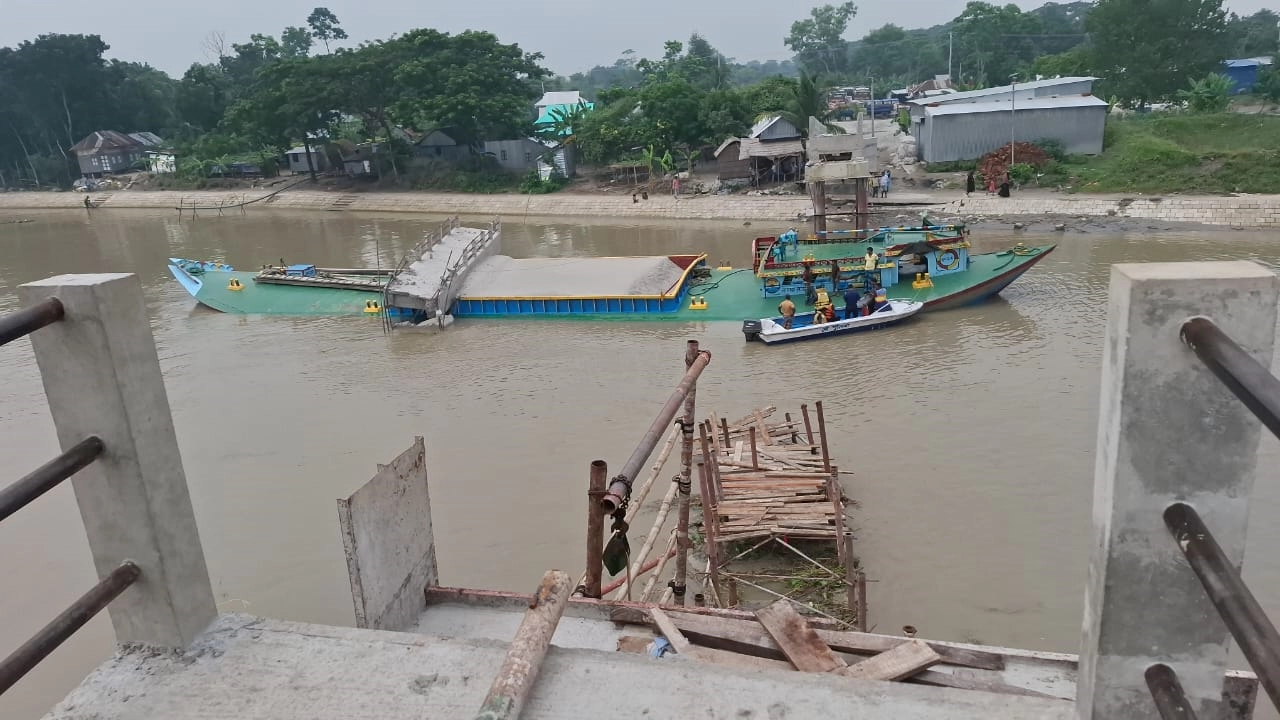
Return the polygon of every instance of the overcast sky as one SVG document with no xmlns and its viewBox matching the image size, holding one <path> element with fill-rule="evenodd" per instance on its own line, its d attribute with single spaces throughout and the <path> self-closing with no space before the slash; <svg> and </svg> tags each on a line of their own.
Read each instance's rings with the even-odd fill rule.
<svg viewBox="0 0 1280 720">
<path fill-rule="evenodd" d="M 212 30 L 224 33 L 228 43 L 246 41 L 252 32 L 278 34 L 287 25 L 301 25 L 317 2 L 326 2 L 351 37 L 349 43 L 382 38 L 414 28 L 429 27 L 450 32 L 481 28 L 495 33 L 502 41 L 545 54 L 545 64 L 557 73 L 568 74 L 612 62 L 626 49 L 633 49 L 641 56 L 660 56 L 662 42 L 700 33 L 725 54 L 740 61 L 782 59 L 791 55 L 781 42 L 793 21 L 806 15 L 812 3 L 771 0 L 649 0 L 634 3 L 593 0 L 480 0 L 468 3 L 398 0 L 223 0 L 196 3 L 191 0 L 126 0 L 119 2 L 76 0 L 0 0 L 0 46 L 11 46 L 46 32 L 98 34 L 111 46 L 109 57 L 145 62 L 179 77 L 192 62 L 209 60 L 202 44 Z M 957 16 L 966 0 L 915 0 L 911 2 L 863 2 L 846 36 L 852 40 L 889 21 L 908 27 L 932 26 Z M 1228 0 L 1228 8 L 1245 15 L 1263 7 L 1263 0 Z M 1026 10 L 1044 3 L 1039 0 L 1017 3 Z"/>
</svg>

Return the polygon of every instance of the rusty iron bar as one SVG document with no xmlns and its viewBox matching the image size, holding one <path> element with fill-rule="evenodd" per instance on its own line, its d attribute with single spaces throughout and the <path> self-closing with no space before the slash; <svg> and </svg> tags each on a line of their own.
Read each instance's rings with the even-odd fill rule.
<svg viewBox="0 0 1280 720">
<path fill-rule="evenodd" d="M 684 377 L 668 399 L 632 454 L 622 468 L 619 474 L 612 479 L 601 502 L 606 514 L 613 514 L 629 496 L 632 481 L 640 471 L 660 440 L 663 433 L 673 421 L 682 403 L 711 359 L 711 353 L 702 349 L 688 368 Z"/>
<path fill-rule="evenodd" d="M 1197 715 L 1188 700 L 1174 670 L 1166 664 L 1158 663 L 1148 667 L 1144 674 L 1145 680 L 1162 720 L 1197 720 Z"/>
<path fill-rule="evenodd" d="M 100 456 L 105 447 L 103 441 L 96 436 L 90 436 L 12 484 L 0 490 L 0 522 L 87 466 Z"/>
<path fill-rule="evenodd" d="M 801 408 L 808 445 L 813 446 L 815 443 L 807 404 L 802 404 Z"/>
<path fill-rule="evenodd" d="M 607 463 L 603 460 L 593 460 L 590 465 L 589 475 L 586 574 L 582 586 L 574 591 L 586 597 L 600 598 L 603 566 L 603 537 L 605 513 L 601 504 L 607 480 Z"/>
<path fill-rule="evenodd" d="M 828 445 L 822 401 L 817 401 L 815 405 L 821 445 L 821 450 L 824 468 L 827 473 L 831 473 L 832 469 Z"/>
<path fill-rule="evenodd" d="M 3 694 L 139 578 L 141 570 L 133 561 L 125 560 L 92 588 L 0 663 L 0 694 Z"/>
<path fill-rule="evenodd" d="M 684 606 L 687 583 L 687 562 L 690 545 L 688 535 L 691 495 L 692 465 L 696 396 L 696 381 L 690 387 L 684 398 L 684 411 L 680 423 L 682 433 L 681 450 L 681 467 L 678 493 L 677 550 L 675 574 L 672 590 L 676 605 Z M 684 362 L 687 373 L 699 356 L 699 344 L 695 339 L 687 342 Z"/>
<path fill-rule="evenodd" d="M 756 428 L 753 424 L 749 429 L 749 437 L 753 469 L 759 469 L 759 460 L 757 448 L 757 433 Z"/>
<path fill-rule="evenodd" d="M 1182 325 L 1180 337 L 1231 392 L 1276 436 L 1280 438 L 1280 380 L 1234 341 L 1210 319 L 1198 317 L 1187 321 Z"/>
<path fill-rule="evenodd" d="M 1280 635 L 1244 582 L 1238 570 L 1228 558 L 1198 514 L 1191 506 L 1180 501 L 1167 506 L 1163 514 L 1164 522 L 1244 655 L 1275 706 L 1280 709 Z"/>
<path fill-rule="evenodd" d="M 0 347 L 12 341 L 30 334 L 41 328 L 63 319 L 65 315 L 65 310 L 61 302 L 56 298 L 51 297 L 41 302 L 31 306 L 0 317 Z"/>
<path fill-rule="evenodd" d="M 555 631 L 567 605 L 570 592 L 570 576 L 562 571 L 552 570 L 545 573 L 510 646 L 505 659 L 477 715 L 475 720 L 516 720 L 533 687 Z"/>
</svg>

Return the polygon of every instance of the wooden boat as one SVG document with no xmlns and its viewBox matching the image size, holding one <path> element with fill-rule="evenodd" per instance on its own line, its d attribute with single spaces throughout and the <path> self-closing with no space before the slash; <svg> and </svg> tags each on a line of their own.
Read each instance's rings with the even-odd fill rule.
<svg viewBox="0 0 1280 720">
<path fill-rule="evenodd" d="M 785 328 L 781 317 L 764 318 L 744 321 L 742 329 L 748 340 L 757 340 L 770 344 L 799 340 L 818 338 L 882 328 L 905 321 L 920 312 L 925 304 L 918 301 L 890 300 L 884 303 L 878 310 L 867 315 L 815 324 L 811 314 L 800 314 L 795 317 L 791 328 Z"/>
</svg>

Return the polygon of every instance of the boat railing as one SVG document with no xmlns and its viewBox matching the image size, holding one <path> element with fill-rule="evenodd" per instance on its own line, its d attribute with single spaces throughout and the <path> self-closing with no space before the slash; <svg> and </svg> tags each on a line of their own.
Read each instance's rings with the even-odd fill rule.
<svg viewBox="0 0 1280 720">
<path fill-rule="evenodd" d="M 1085 636 L 1081 656 L 1076 716 L 1083 718 L 1185 718 L 1226 716 L 1228 708 L 1253 704 L 1253 698 L 1228 697 L 1223 682 L 1232 638 L 1275 706 L 1280 707 L 1280 635 L 1240 574 L 1262 426 L 1280 438 L 1280 383 L 1267 366 L 1272 359 L 1280 279 L 1256 263 L 1242 262 L 1113 265 L 1106 341 L 1096 466 L 1093 552 L 1085 601 Z M 1154 702 L 1142 702 L 1143 684 Z"/>
<path fill-rule="evenodd" d="M 99 581 L 0 663 L 0 693 L 4 693 L 102 610 L 109 612 L 118 642 L 182 649 L 215 617 L 215 604 L 194 517 L 140 281 L 132 274 L 64 275 L 18 287 L 24 308 L 0 318 L 0 347 L 29 336 L 60 445 L 61 454 L 0 491 L 0 522 L 71 478 Z"/>
</svg>

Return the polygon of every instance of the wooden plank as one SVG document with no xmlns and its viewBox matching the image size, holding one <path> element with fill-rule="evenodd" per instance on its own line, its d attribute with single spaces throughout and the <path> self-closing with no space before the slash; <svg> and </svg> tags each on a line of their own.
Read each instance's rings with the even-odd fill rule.
<svg viewBox="0 0 1280 720">
<path fill-rule="evenodd" d="M 757 618 L 796 669 L 806 672 L 828 672 L 847 667 L 846 663 L 841 659 L 824 643 L 787 600 L 779 600 L 771 605 L 755 612 Z"/>
<path fill-rule="evenodd" d="M 932 670 L 922 670 L 906 680 L 913 683 L 926 685 L 1005 694 L 1058 699 L 1065 699 L 1052 695 L 1005 683 L 995 679 L 977 678 L 969 675 L 961 676 L 951 673 Z"/>
<path fill-rule="evenodd" d="M 689 654 L 692 645 L 681 632 L 666 613 L 659 608 L 654 607 L 649 610 L 649 614 L 657 628 L 679 654 Z"/>
<path fill-rule="evenodd" d="M 764 445 L 773 445 L 773 440 L 766 425 L 765 420 L 761 412 L 757 410 L 753 413 L 754 425 L 757 429 L 757 434 Z"/>
<path fill-rule="evenodd" d="M 788 664 L 772 660 L 708 648 L 696 647 L 689 642 L 664 611 L 655 607 L 649 609 L 649 615 L 662 634 L 679 654 L 694 660 L 744 669 L 790 669 Z"/>
<path fill-rule="evenodd" d="M 888 651 L 881 653 L 842 670 L 843 675 L 854 678 L 889 681 L 904 679 L 941 661 L 941 656 L 923 641 L 912 639 Z M 810 630 L 817 638 L 816 632 Z"/>
<path fill-rule="evenodd" d="M 673 611 L 669 616 L 681 631 L 703 645 L 770 657 L 782 657 L 780 648 L 758 624 L 745 619 L 714 617 L 682 611 Z M 814 630 L 823 642 L 836 651 L 865 655 L 885 652 L 907 641 L 905 638 L 869 633 L 832 630 L 819 627 Z M 952 646 L 945 643 L 930 642 L 930 646 L 940 655 L 946 664 L 990 670 L 1004 670 L 1004 658 L 996 653 Z"/>
<path fill-rule="evenodd" d="M 735 444 L 733 452 L 733 460 L 736 465 L 742 463 L 742 457 L 744 445 L 743 440 L 738 440 Z M 745 467 L 754 467 L 749 465 L 748 465 Z"/>
</svg>

